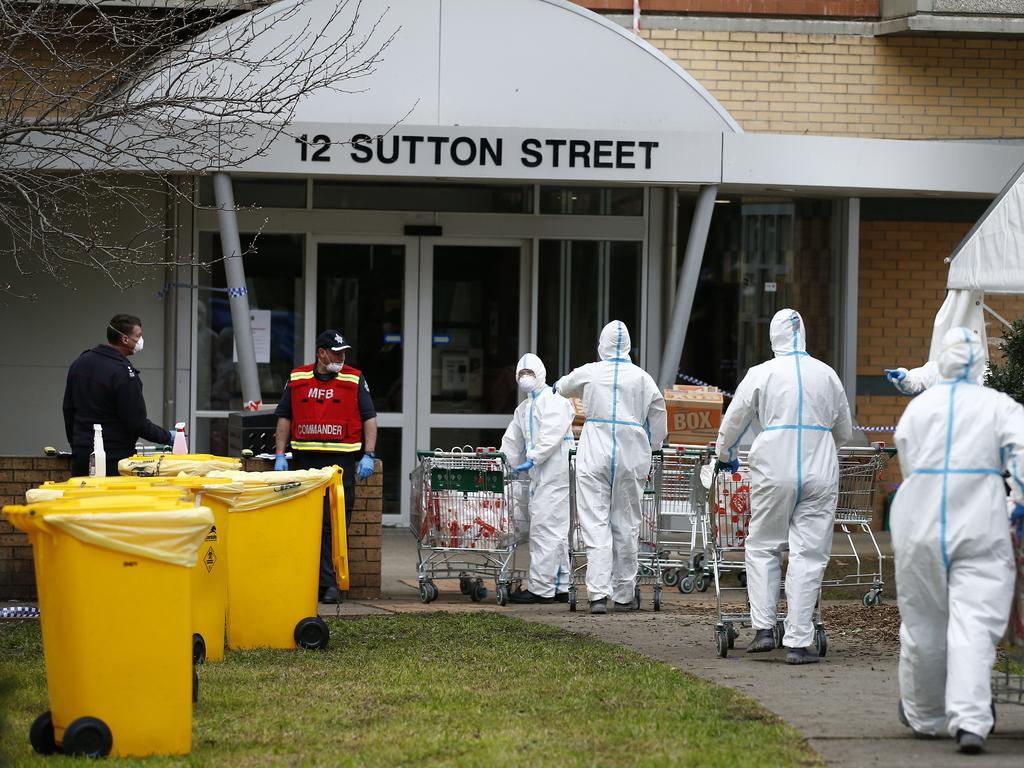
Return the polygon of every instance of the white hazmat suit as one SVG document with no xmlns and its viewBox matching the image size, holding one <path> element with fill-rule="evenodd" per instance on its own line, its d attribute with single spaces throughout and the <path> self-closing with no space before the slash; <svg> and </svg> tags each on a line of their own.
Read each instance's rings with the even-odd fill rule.
<svg viewBox="0 0 1024 768">
<path fill-rule="evenodd" d="M 579 367 L 557 381 L 555 387 L 561 396 L 582 398 L 586 417 L 576 458 L 577 510 L 587 557 L 586 584 L 590 603 L 612 597 L 617 604 L 633 603 L 638 567 L 638 544 L 643 489 L 650 468 L 652 446 L 659 450 L 667 433 L 667 421 L 664 396 L 650 375 L 630 360 L 630 336 L 625 324 L 616 320 L 607 324 L 601 332 L 598 347 L 600 361 Z"/>
<path fill-rule="evenodd" d="M 981 343 L 964 327 L 947 331 L 937 365 L 941 380 L 908 404 L 894 435 L 904 479 L 893 502 L 890 515 L 899 605 L 902 620 L 899 677 L 902 706 L 908 723 L 919 734 L 937 735 L 946 727 L 952 736 L 961 730 L 985 738 L 992 727 L 990 676 L 997 644 L 1007 625 L 1013 590 L 1014 569 L 1002 472 L 1009 471 L 1012 496 L 1020 503 L 1024 498 L 1024 409 L 1009 396 L 976 384 L 985 360 Z"/>
<path fill-rule="evenodd" d="M 528 578 L 528 591 L 544 599 L 567 591 L 570 572 L 568 550 L 569 508 L 569 453 L 573 446 L 572 423 L 574 412 L 570 402 L 552 391 L 546 383 L 546 369 L 539 357 L 528 352 L 519 361 L 516 371 L 517 380 L 523 370 L 531 370 L 535 375 L 535 387 L 517 407 L 502 439 L 501 450 L 515 466 L 531 460 L 534 464 L 530 469 L 530 568 Z"/>
<path fill-rule="evenodd" d="M 770 630 L 776 623 L 781 576 L 781 547 L 788 542 L 789 562 L 785 583 L 788 609 L 784 645 L 791 648 L 808 648 L 814 640 L 813 613 L 830 552 L 838 491 L 838 449 L 853 437 L 848 401 L 841 383 L 832 368 L 807 354 L 805 330 L 800 314 L 790 308 L 775 313 L 770 325 L 770 339 L 775 358 L 751 368 L 741 382 L 723 420 L 717 440 L 718 460 L 735 461 L 738 442 L 751 425 L 761 428 L 749 452 L 751 518 L 745 546 L 745 563 L 752 624 L 755 630 Z"/>
</svg>

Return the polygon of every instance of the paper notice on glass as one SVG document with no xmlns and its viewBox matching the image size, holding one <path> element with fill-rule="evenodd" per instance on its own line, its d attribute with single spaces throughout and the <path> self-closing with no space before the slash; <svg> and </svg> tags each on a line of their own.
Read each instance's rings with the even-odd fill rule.
<svg viewBox="0 0 1024 768">
<path fill-rule="evenodd" d="M 256 363 L 270 363 L 271 331 L 271 310 L 250 309 L 249 315 L 255 351 Z M 238 362 L 237 346 L 233 345 L 233 361 Z"/>
</svg>

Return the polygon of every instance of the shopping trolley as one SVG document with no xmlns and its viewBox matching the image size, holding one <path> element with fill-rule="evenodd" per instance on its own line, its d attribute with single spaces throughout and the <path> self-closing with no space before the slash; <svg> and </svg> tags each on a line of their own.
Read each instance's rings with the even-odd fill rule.
<svg viewBox="0 0 1024 768">
<path fill-rule="evenodd" d="M 747 596 L 744 558 L 746 541 L 750 520 L 750 479 L 746 453 L 739 453 L 739 469 L 734 472 L 715 471 L 707 496 L 706 513 L 703 518 L 708 544 L 705 563 L 715 587 L 717 615 L 715 628 L 716 648 L 719 657 L 726 658 L 738 635 L 737 627 L 751 627 L 749 601 Z M 823 657 L 827 654 L 827 635 L 821 618 L 820 591 L 814 614 L 814 643 L 819 655 Z M 776 647 L 782 647 L 784 622 L 779 618 L 774 629 Z M 780 579 L 780 603 L 784 597 L 784 581 Z M 726 583 L 724 576 L 734 574 L 736 578 Z"/>
<path fill-rule="evenodd" d="M 654 451 L 641 503 L 641 517 L 638 546 L 638 574 L 634 594 L 634 599 L 638 608 L 641 604 L 641 585 L 653 586 L 653 607 L 656 612 L 660 610 L 663 584 L 659 540 L 659 511 L 661 506 L 663 451 Z M 570 575 L 568 589 L 568 603 L 570 611 L 576 612 L 578 597 L 578 584 L 583 581 L 586 568 L 586 549 L 578 515 L 576 473 L 576 452 L 574 448 L 569 455 L 570 520 L 569 543 Z"/>
<path fill-rule="evenodd" d="M 477 603 L 488 597 L 484 578 L 494 579 L 497 604 L 506 606 L 513 586 L 520 587 L 525 573 L 515 567 L 516 548 L 529 537 L 529 479 L 516 478 L 505 455 L 492 449 L 467 448 L 416 452 L 418 464 L 411 474 L 412 495 L 410 528 L 417 541 L 418 576 L 420 599 L 426 604 L 438 598 L 439 592 L 434 579 L 458 577 L 461 591 Z"/>
<path fill-rule="evenodd" d="M 884 467 L 895 451 L 891 449 L 886 449 L 884 443 L 875 443 L 868 447 L 851 447 L 839 449 L 839 490 L 835 522 L 836 526 L 845 534 L 850 548 L 850 553 L 832 553 L 831 560 L 842 561 L 854 560 L 854 572 L 841 577 L 823 580 L 822 587 L 852 588 L 867 587 L 862 599 L 864 605 L 870 607 L 881 603 L 884 583 L 883 570 L 883 556 L 871 527 L 876 489 Z M 854 538 L 855 532 L 868 536 L 877 564 L 877 570 L 868 570 L 856 546 Z"/>
<path fill-rule="evenodd" d="M 680 444 L 665 447 L 663 452 L 661 504 L 659 519 L 659 557 L 664 584 L 669 587 L 677 586 L 681 592 L 688 593 L 695 589 L 698 573 L 702 573 L 704 553 L 708 542 L 703 538 L 704 527 L 700 524 L 704 506 L 695 502 L 695 490 L 699 483 L 699 468 L 709 460 L 710 452 L 707 447 Z M 702 581 L 705 590 L 709 581 Z"/>
<path fill-rule="evenodd" d="M 1024 538 L 1014 531 L 1011 536 L 1016 567 L 1016 583 L 1010 617 L 1003 647 L 1005 654 L 993 671 L 991 682 L 992 698 L 993 704 L 1009 704 L 1024 705 Z"/>
</svg>

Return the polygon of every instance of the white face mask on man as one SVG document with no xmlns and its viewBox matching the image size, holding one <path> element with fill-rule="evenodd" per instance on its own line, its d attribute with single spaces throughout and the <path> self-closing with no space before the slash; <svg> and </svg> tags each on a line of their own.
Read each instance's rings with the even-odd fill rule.
<svg viewBox="0 0 1024 768">
<path fill-rule="evenodd" d="M 144 345 L 144 340 L 142 336 L 140 336 L 137 341 L 133 349 L 133 353 L 139 353 L 143 351 Z"/>
<path fill-rule="evenodd" d="M 518 379 L 518 385 L 521 391 L 525 393 L 531 393 L 537 388 L 537 380 L 535 376 L 531 374 L 523 374 Z"/>
<path fill-rule="evenodd" d="M 341 371 L 343 367 L 343 363 L 334 362 L 326 363 L 326 368 L 328 372 L 337 373 Z"/>
</svg>

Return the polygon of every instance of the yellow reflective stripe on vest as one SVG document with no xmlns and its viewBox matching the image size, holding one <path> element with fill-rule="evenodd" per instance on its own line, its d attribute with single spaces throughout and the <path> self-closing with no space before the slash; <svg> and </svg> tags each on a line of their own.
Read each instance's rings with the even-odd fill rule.
<svg viewBox="0 0 1024 768">
<path fill-rule="evenodd" d="M 292 372 L 290 375 L 290 381 L 305 380 L 314 378 L 314 374 L 313 371 L 301 371 L 297 372 Z"/>
<path fill-rule="evenodd" d="M 362 442 L 349 443 L 339 442 L 324 442 L 298 441 L 292 440 L 291 445 L 292 449 L 302 451 L 331 452 L 355 452 L 361 450 Z"/>
<path fill-rule="evenodd" d="M 356 384 L 360 383 L 359 382 L 359 377 L 348 374 L 342 374 L 340 373 L 335 376 L 336 380 L 348 382 Z"/>
</svg>

